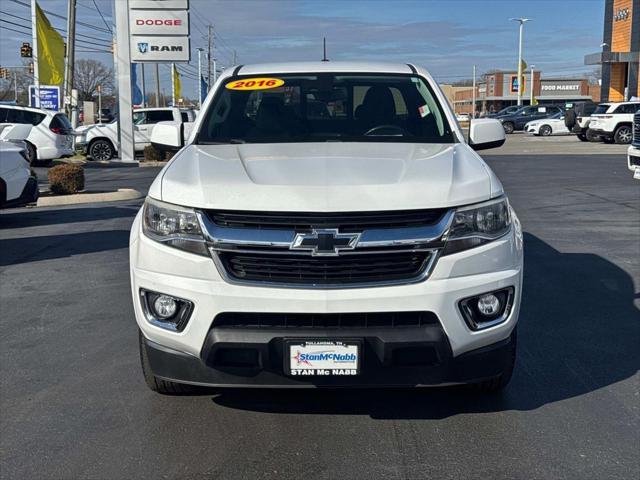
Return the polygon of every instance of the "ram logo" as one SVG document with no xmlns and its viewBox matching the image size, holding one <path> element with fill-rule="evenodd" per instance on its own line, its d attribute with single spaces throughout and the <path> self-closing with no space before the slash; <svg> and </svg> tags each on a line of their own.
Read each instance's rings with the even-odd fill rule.
<svg viewBox="0 0 640 480">
<path fill-rule="evenodd" d="M 139 52 L 144 54 L 145 53 L 147 52 L 149 48 L 149 44 L 145 42 L 138 42 L 138 44 L 137 44 Z"/>
</svg>

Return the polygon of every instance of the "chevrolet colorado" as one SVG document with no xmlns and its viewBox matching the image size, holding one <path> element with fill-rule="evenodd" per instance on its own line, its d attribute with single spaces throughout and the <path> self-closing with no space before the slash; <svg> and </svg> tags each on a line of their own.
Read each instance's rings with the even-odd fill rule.
<svg viewBox="0 0 640 480">
<path fill-rule="evenodd" d="M 181 149 L 156 178 L 132 226 L 130 240 L 130 275 L 143 374 L 149 388 L 160 393 L 180 392 L 195 386 L 306 387 L 343 386 L 367 387 L 472 384 L 485 391 L 501 390 L 511 379 L 516 354 L 516 331 L 522 287 L 522 230 L 497 176 L 474 150 L 499 146 L 506 140 L 501 124 L 495 119 L 472 120 L 467 140 L 443 94 L 428 72 L 414 65 L 352 62 L 315 62 L 239 66 L 223 73 L 208 96 Z M 161 136 L 177 126 L 164 125 L 153 132 L 151 142 L 174 147 L 179 135 Z"/>
</svg>

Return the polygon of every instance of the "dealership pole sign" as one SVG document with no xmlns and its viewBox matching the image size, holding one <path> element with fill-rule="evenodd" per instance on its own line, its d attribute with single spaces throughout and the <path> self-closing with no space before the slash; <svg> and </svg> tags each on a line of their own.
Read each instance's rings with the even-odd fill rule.
<svg viewBox="0 0 640 480">
<path fill-rule="evenodd" d="M 136 62 L 168 63 L 189 62 L 190 58 L 189 23 L 188 0 L 129 0 L 129 20 L 131 61 Z"/>
</svg>

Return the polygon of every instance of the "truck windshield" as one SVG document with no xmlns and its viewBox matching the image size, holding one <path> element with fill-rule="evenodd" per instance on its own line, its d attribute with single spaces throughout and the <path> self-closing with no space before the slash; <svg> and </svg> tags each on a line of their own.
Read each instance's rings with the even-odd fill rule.
<svg viewBox="0 0 640 480">
<path fill-rule="evenodd" d="M 416 75 L 367 74 L 287 74 L 231 78 L 220 88 L 205 114 L 195 142 L 201 144 L 236 143 L 280 143 L 333 141 L 362 142 L 454 143 L 454 136 L 440 104 L 427 82 Z"/>
</svg>

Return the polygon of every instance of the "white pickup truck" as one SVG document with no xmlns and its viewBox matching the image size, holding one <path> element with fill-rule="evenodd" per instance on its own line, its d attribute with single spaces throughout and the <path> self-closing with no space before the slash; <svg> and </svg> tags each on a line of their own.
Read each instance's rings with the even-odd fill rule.
<svg viewBox="0 0 640 480">
<path fill-rule="evenodd" d="M 182 123 L 195 121 L 195 111 L 190 109 L 182 109 L 174 107 L 167 108 L 147 108 L 133 110 L 134 136 L 135 143 L 134 147 L 136 152 L 142 152 L 146 146 L 150 145 L 152 132 L 158 123 L 168 121 Z M 107 124 L 99 124 L 81 128 L 75 131 L 78 138 L 76 148 L 82 151 L 94 160 L 105 161 L 117 156 L 118 147 L 118 122 L 115 120 Z"/>
<path fill-rule="evenodd" d="M 238 66 L 223 73 L 205 103 L 182 148 L 179 125 L 162 125 L 151 141 L 181 148 L 156 178 L 132 226 L 130 240 L 130 274 L 143 373 L 149 388 L 166 394 L 188 389 L 189 385 L 271 387 L 355 386 L 368 387 L 473 384 L 486 392 L 505 388 L 512 375 L 516 350 L 516 330 L 522 289 L 523 241 L 521 226 L 496 175 L 474 150 L 498 147 L 506 140 L 501 123 L 494 119 L 471 120 L 467 139 L 440 88 L 427 71 L 414 65 L 354 62 L 313 62 Z"/>
</svg>

